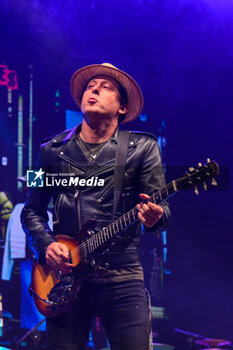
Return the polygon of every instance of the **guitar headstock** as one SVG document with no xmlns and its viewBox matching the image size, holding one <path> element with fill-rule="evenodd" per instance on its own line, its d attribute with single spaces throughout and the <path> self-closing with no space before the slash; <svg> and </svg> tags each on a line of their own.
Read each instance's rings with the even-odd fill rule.
<svg viewBox="0 0 233 350">
<path fill-rule="evenodd" d="M 203 165 L 199 163 L 197 168 L 189 168 L 189 170 L 184 177 L 181 178 L 175 181 L 176 183 L 177 190 L 184 190 L 192 188 L 195 188 L 195 193 L 198 194 L 197 184 L 198 185 L 202 183 L 205 191 L 207 188 L 205 181 L 212 179 L 212 180 L 211 184 L 215 186 L 217 185 L 217 183 L 214 178 L 219 175 L 219 168 L 218 164 L 214 161 L 209 161 L 211 160 L 207 159 L 207 163 Z"/>
</svg>

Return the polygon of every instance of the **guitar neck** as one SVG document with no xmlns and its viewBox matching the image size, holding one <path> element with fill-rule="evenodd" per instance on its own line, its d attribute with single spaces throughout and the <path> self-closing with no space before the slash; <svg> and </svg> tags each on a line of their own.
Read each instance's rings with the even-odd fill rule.
<svg viewBox="0 0 233 350">
<path fill-rule="evenodd" d="M 87 239 L 84 243 L 79 246 L 80 252 L 83 259 L 87 258 L 90 254 L 94 252 L 109 241 L 113 239 L 119 233 L 124 231 L 128 228 L 133 224 L 138 221 L 138 208 L 134 207 L 126 213 L 121 216 L 110 224 L 102 229 L 96 234 L 94 234 L 91 238 Z M 168 185 L 152 194 L 148 200 L 146 200 L 158 204 L 159 204 L 173 195 L 177 191 L 176 181 L 171 181 Z"/>
</svg>

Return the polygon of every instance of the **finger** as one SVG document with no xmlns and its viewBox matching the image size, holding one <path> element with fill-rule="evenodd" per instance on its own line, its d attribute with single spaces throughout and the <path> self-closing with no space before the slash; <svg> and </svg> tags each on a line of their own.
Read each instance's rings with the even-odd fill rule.
<svg viewBox="0 0 233 350">
<path fill-rule="evenodd" d="M 71 258 L 69 254 L 68 255 L 63 253 L 64 252 L 60 253 L 57 255 L 60 260 L 64 262 L 70 262 Z"/>
<path fill-rule="evenodd" d="M 144 211 L 147 212 L 158 214 L 162 214 L 163 212 L 163 208 L 160 206 L 151 202 L 143 203 L 144 202 L 140 203 L 140 207 L 143 208 Z"/>
<path fill-rule="evenodd" d="M 61 252 L 63 253 L 62 256 L 68 259 L 70 258 L 69 254 L 69 250 L 66 245 L 62 244 L 60 244 L 59 247 Z"/>
<path fill-rule="evenodd" d="M 139 195 L 142 200 L 146 200 L 150 198 L 149 195 L 142 193 Z"/>
<path fill-rule="evenodd" d="M 153 212 L 147 205 L 142 206 L 144 207 L 140 207 L 139 206 L 138 211 L 142 216 L 145 220 L 153 224 L 157 222 L 160 218 L 161 215 L 158 213 Z"/>
<path fill-rule="evenodd" d="M 158 217 L 157 216 L 161 214 L 160 208 L 159 210 L 157 207 L 158 206 L 152 207 L 149 205 L 145 203 L 143 203 L 139 209 L 139 211 L 143 214 L 141 215 L 145 215 L 146 217 L 154 219 Z"/>
<path fill-rule="evenodd" d="M 151 209 L 155 212 L 157 213 L 161 213 L 162 215 L 163 211 L 163 208 L 159 205 L 155 204 L 151 202 L 148 202 L 147 204 L 150 208 Z"/>
<path fill-rule="evenodd" d="M 64 244 L 58 243 L 55 246 L 55 244 L 51 247 L 51 251 L 56 255 L 59 260 L 64 261 L 68 261 L 70 260 L 69 251 L 67 247 Z"/>
<path fill-rule="evenodd" d="M 136 207 L 141 214 L 144 214 L 144 210 L 142 204 L 140 203 L 141 204 L 137 204 Z"/>
<path fill-rule="evenodd" d="M 53 249 L 49 249 L 46 253 L 46 261 L 50 266 L 54 268 L 55 267 L 59 266 L 60 268 L 61 261 L 60 257 L 57 254 Z"/>
<path fill-rule="evenodd" d="M 47 249 L 46 254 L 46 258 L 47 262 L 54 263 L 58 263 L 58 257 L 56 253 L 55 254 L 54 250 L 50 249 Z"/>
<path fill-rule="evenodd" d="M 162 214 L 163 212 L 163 208 L 160 206 L 150 201 L 145 202 L 147 203 L 143 202 L 141 202 L 140 205 L 143 206 L 141 205 L 145 204 L 149 205 L 152 209 L 156 209 L 154 210 L 160 212 L 162 209 Z M 142 193 L 140 194 L 140 198 L 144 200 L 144 201 L 149 199 L 150 198 L 149 195 Z"/>
<path fill-rule="evenodd" d="M 158 218 L 159 216 L 160 215 L 153 213 L 155 212 L 151 212 L 149 209 L 148 211 L 146 211 L 142 214 L 146 220 L 150 220 L 155 222 Z"/>
<path fill-rule="evenodd" d="M 146 218 L 139 212 L 138 215 L 138 217 L 141 223 L 146 226 L 150 228 L 151 227 L 155 224 L 155 220 L 148 219 Z"/>
<path fill-rule="evenodd" d="M 143 225 L 146 221 L 146 220 L 143 215 L 142 215 L 140 211 L 138 213 L 138 218 Z"/>
</svg>

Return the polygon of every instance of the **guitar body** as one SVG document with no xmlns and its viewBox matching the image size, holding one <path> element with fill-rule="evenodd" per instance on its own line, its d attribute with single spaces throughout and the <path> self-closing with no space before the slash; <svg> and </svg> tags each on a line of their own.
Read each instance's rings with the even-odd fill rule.
<svg viewBox="0 0 233 350">
<path fill-rule="evenodd" d="M 30 290 L 33 295 L 36 306 L 39 312 L 43 315 L 47 317 L 51 317 L 57 315 L 62 312 L 66 310 L 70 307 L 77 297 L 78 292 L 81 286 L 82 277 L 87 271 L 87 267 L 82 263 L 80 263 L 80 256 L 75 252 L 78 252 L 78 240 L 68 236 L 64 235 L 59 235 L 55 237 L 57 241 L 66 245 L 69 250 L 72 251 L 72 263 L 76 266 L 75 270 L 75 279 L 73 274 L 69 275 L 63 275 L 58 271 L 52 268 L 47 264 L 41 265 L 37 262 L 35 262 L 32 271 L 32 278 L 31 283 Z M 53 304 L 46 302 L 51 291 L 55 286 L 58 287 L 61 285 L 61 287 L 64 291 L 64 295 L 61 294 L 61 290 L 56 291 L 59 297 L 59 305 Z M 54 301 L 54 297 L 52 296 L 51 300 Z M 64 278 L 65 280 L 65 286 L 64 283 Z"/>
</svg>

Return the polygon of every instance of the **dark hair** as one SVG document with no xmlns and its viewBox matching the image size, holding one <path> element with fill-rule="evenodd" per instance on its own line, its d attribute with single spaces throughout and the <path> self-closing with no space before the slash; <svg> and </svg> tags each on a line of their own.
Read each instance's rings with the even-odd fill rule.
<svg viewBox="0 0 233 350">
<path fill-rule="evenodd" d="M 121 95 L 120 99 L 120 103 L 123 104 L 128 104 L 127 92 L 126 91 L 121 84 L 119 84 L 120 86 L 119 93 L 120 91 L 120 97 Z"/>
<path fill-rule="evenodd" d="M 120 88 L 119 87 L 120 97 L 120 103 L 121 105 L 125 104 L 128 105 L 127 91 L 126 93 L 126 91 L 120 83 L 118 81 Z M 118 117 L 118 125 L 123 122 L 124 119 L 126 114 L 120 114 Z"/>
</svg>

